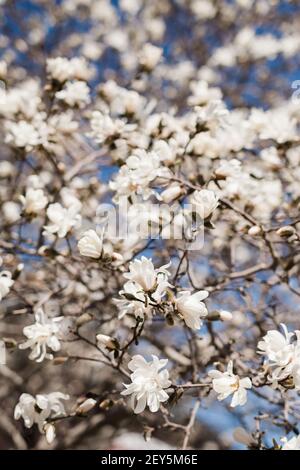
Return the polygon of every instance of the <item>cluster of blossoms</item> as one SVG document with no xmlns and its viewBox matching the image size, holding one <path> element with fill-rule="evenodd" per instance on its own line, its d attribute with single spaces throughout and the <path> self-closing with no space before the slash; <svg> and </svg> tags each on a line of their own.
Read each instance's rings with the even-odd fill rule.
<svg viewBox="0 0 300 470">
<path fill-rule="evenodd" d="M 124 277 L 128 279 L 119 294 L 124 298 L 115 300 L 120 311 L 119 315 L 121 319 L 126 313 L 132 313 L 137 317 L 144 318 L 145 315 L 150 313 L 153 306 L 160 304 L 166 292 L 166 288 L 170 286 L 168 279 L 171 273 L 167 270 L 169 264 L 157 269 L 155 269 L 151 259 L 147 259 L 146 257 L 142 257 L 141 260 L 134 260 L 129 265 L 129 273 L 124 273 Z"/>
<path fill-rule="evenodd" d="M 140 260 L 137 259 L 129 263 L 129 272 L 123 274 L 124 277 L 128 279 L 119 293 L 122 299 L 114 299 L 120 311 L 119 316 L 121 318 L 126 314 L 130 313 L 142 319 L 150 315 L 157 310 L 163 311 L 166 315 L 170 317 L 170 309 L 173 305 L 174 310 L 178 317 L 182 319 L 188 327 L 195 330 L 199 330 L 202 325 L 202 318 L 206 317 L 208 313 L 205 305 L 202 301 L 208 297 L 209 293 L 206 291 L 200 291 L 192 294 L 190 291 L 181 291 L 169 301 L 164 300 L 167 293 L 170 298 L 172 296 L 171 285 L 168 281 L 170 274 L 168 270 L 170 263 L 159 268 L 155 269 L 152 260 L 143 256 Z"/>
</svg>

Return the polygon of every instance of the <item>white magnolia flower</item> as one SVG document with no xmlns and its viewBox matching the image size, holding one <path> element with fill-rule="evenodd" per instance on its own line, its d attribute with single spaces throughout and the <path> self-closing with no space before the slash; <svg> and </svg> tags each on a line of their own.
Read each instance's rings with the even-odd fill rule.
<svg viewBox="0 0 300 470">
<path fill-rule="evenodd" d="M 59 392 L 54 392 L 47 395 L 43 395 L 39 394 L 34 397 L 30 394 L 24 393 L 20 396 L 19 401 L 14 410 L 14 418 L 17 420 L 22 417 L 26 428 L 30 428 L 37 423 L 40 433 L 47 433 L 46 420 L 49 418 L 53 419 L 59 416 L 64 416 L 66 413 L 62 400 L 68 400 L 69 396 Z"/>
<path fill-rule="evenodd" d="M 41 102 L 41 99 L 39 95 L 39 86 L 37 80 L 26 80 L 17 87 L 6 90 L 0 87 L 0 113 L 8 118 L 13 118 L 20 114 L 24 115 L 24 117 L 31 119 L 35 114 L 38 110 L 38 107 Z"/>
<path fill-rule="evenodd" d="M 270 362 L 274 365 L 281 366 L 286 366 L 291 360 L 294 354 L 294 346 L 291 342 L 291 338 L 293 337 L 294 333 L 288 332 L 287 327 L 283 324 L 281 324 L 284 334 L 283 334 L 276 330 L 272 330 L 268 331 L 261 341 L 258 342 L 258 353 L 265 355 Z"/>
<path fill-rule="evenodd" d="M 143 318 L 151 313 L 151 308 L 147 302 L 147 298 L 146 294 L 142 291 L 140 286 L 133 282 L 129 281 L 124 284 L 123 289 L 118 294 L 123 298 L 119 299 L 114 299 L 114 301 L 117 306 L 119 310 L 119 318 L 121 318 L 128 313 L 130 314 L 134 314 L 136 318 Z"/>
<path fill-rule="evenodd" d="M 199 214 L 202 219 L 208 218 L 211 215 L 218 205 L 218 198 L 214 192 L 215 191 L 203 189 L 205 190 L 196 191 L 191 195 L 190 199 L 190 203 L 195 207 L 195 211 Z"/>
<path fill-rule="evenodd" d="M 134 114 L 139 115 L 143 110 L 146 104 L 145 96 L 144 98 L 138 93 L 134 90 L 129 90 L 125 88 L 118 86 L 114 81 L 110 80 L 100 86 L 101 93 L 110 104 L 110 109 L 112 114 L 120 116 L 123 115 L 132 115 Z"/>
<path fill-rule="evenodd" d="M 23 418 L 25 427 L 28 428 L 32 427 L 33 425 L 36 421 L 36 411 L 35 409 L 36 401 L 34 397 L 26 393 L 23 393 L 20 397 L 18 403 L 15 408 L 14 413 L 14 419 L 18 420 L 21 416 Z"/>
<path fill-rule="evenodd" d="M 99 111 L 95 111 L 92 113 L 91 124 L 92 131 L 89 135 L 94 138 L 96 142 L 101 143 L 108 139 L 115 138 L 120 138 L 125 132 L 133 130 L 137 126 L 128 124 L 124 121 L 120 119 L 113 119 L 107 114 L 105 114 Z"/>
<path fill-rule="evenodd" d="M 273 139 L 279 143 L 283 143 L 295 139 L 297 132 L 297 121 L 295 118 L 291 118 L 285 106 L 277 109 L 270 110 L 265 113 L 265 124 L 261 131 L 259 135 L 260 139 Z"/>
<path fill-rule="evenodd" d="M 27 214 L 32 215 L 40 213 L 47 206 L 48 202 L 48 200 L 44 193 L 43 189 L 39 189 L 27 188 L 25 196 L 21 195 L 20 197 L 20 201 L 21 201 L 24 207 L 24 212 Z"/>
<path fill-rule="evenodd" d="M 14 283 L 14 281 L 10 272 L 6 271 L 2 271 L 1 273 L 0 271 L 0 301 L 9 293 L 10 289 Z M 2 263 L 2 260 L 0 257 L 0 267 Z"/>
<path fill-rule="evenodd" d="M 91 229 L 86 231 L 81 238 L 78 243 L 78 248 L 81 255 L 84 256 L 97 259 L 101 257 L 103 246 L 103 238 L 98 235 L 95 230 Z"/>
<path fill-rule="evenodd" d="M 35 127 L 31 124 L 23 120 L 17 122 L 12 122 L 6 121 L 6 129 L 7 133 L 5 138 L 5 142 L 13 145 L 20 148 L 24 148 L 28 151 L 34 147 L 40 144 L 40 137 L 38 132 Z"/>
<path fill-rule="evenodd" d="M 199 81 L 195 81 L 191 82 L 190 87 L 192 94 L 188 99 L 188 104 L 192 106 L 197 106 L 204 105 L 208 103 L 213 100 L 220 100 L 222 97 L 221 89 L 217 88 L 209 87 L 208 83 L 203 80 Z"/>
<path fill-rule="evenodd" d="M 89 80 L 92 74 L 84 57 L 76 57 L 69 59 L 61 57 L 55 58 L 47 58 L 47 71 L 51 78 L 58 81 L 62 83 L 68 80 L 76 79 L 79 80 Z"/>
<path fill-rule="evenodd" d="M 60 238 L 64 238 L 69 231 L 73 228 L 79 228 L 81 221 L 81 217 L 78 213 L 79 208 L 77 204 L 71 206 L 67 208 L 58 203 L 53 203 L 55 204 L 50 204 L 47 210 L 47 216 L 51 224 L 44 226 L 46 232 L 52 234 L 56 234 Z"/>
<path fill-rule="evenodd" d="M 192 329 L 197 330 L 201 328 L 202 324 L 202 318 L 206 317 L 208 313 L 205 304 L 201 301 L 207 298 L 209 294 L 207 291 L 203 290 L 192 294 L 190 292 L 186 291 L 179 292 L 178 296 L 175 301 L 176 308 L 180 315 L 183 319 L 187 326 Z"/>
<path fill-rule="evenodd" d="M 211 136 L 214 137 L 216 132 L 220 127 L 224 127 L 226 123 L 229 113 L 225 106 L 223 102 L 219 100 L 210 101 L 208 105 L 204 107 L 195 106 L 195 112 L 194 117 L 191 122 L 193 123 L 193 127 L 198 124 L 199 125 L 203 125 L 211 131 Z"/>
<path fill-rule="evenodd" d="M 71 110 L 66 111 L 66 112 L 50 116 L 48 120 L 49 131 L 51 134 L 51 139 L 56 141 L 62 138 L 66 135 L 70 135 L 75 132 L 78 128 L 78 122 L 73 120 L 73 111 Z"/>
<path fill-rule="evenodd" d="M 178 149 L 178 145 L 175 139 L 171 139 L 167 142 L 163 140 L 156 140 L 154 143 L 153 147 L 153 151 L 159 156 L 160 160 L 163 164 L 169 165 L 174 163 L 176 159 Z"/>
<path fill-rule="evenodd" d="M 94 72 L 89 66 L 85 58 L 83 57 L 75 57 L 71 59 L 70 60 L 70 66 L 71 71 L 70 78 L 76 79 L 79 80 L 88 81 L 93 76 Z"/>
<path fill-rule="evenodd" d="M 73 212 L 80 212 L 82 205 L 81 201 L 78 198 L 75 190 L 72 188 L 66 186 L 60 190 L 60 196 L 62 201 L 62 205 L 68 209 L 72 207 Z"/>
<path fill-rule="evenodd" d="M 13 164 L 7 160 L 2 160 L 0 163 L 0 178 L 7 178 L 13 175 L 15 171 L 15 168 Z"/>
<path fill-rule="evenodd" d="M 62 90 L 57 92 L 55 95 L 58 99 L 62 100 L 71 107 L 77 106 L 81 108 L 90 102 L 89 89 L 88 85 L 83 81 L 77 81 L 73 82 L 67 82 Z"/>
<path fill-rule="evenodd" d="M 55 58 L 48 58 L 47 61 L 47 71 L 51 78 L 60 82 L 64 82 L 70 78 L 70 61 L 66 58 L 59 57 Z"/>
<path fill-rule="evenodd" d="M 165 265 L 157 269 L 155 269 L 151 259 L 142 256 L 140 260 L 136 259 L 129 264 L 129 272 L 125 273 L 124 277 L 134 282 L 139 285 L 141 289 L 145 292 L 154 292 L 160 283 L 164 284 L 165 288 L 168 284 L 167 280 L 170 274 L 167 268 L 171 265 L 169 264 Z"/>
<path fill-rule="evenodd" d="M 60 350 L 61 346 L 57 334 L 59 333 L 61 326 L 60 324 L 63 319 L 63 317 L 48 318 L 45 312 L 40 307 L 35 314 L 35 323 L 24 328 L 23 333 L 28 339 L 23 343 L 19 345 L 19 349 L 24 349 L 31 348 L 32 350 L 29 356 L 30 359 L 41 363 L 45 358 L 52 359 L 53 355 L 47 352 L 47 348 L 55 352 Z"/>
<path fill-rule="evenodd" d="M 159 62 L 161 58 L 163 50 L 160 48 L 149 43 L 145 43 L 140 53 L 139 57 L 139 61 L 142 66 L 146 69 L 150 71 L 154 69 Z"/>
<path fill-rule="evenodd" d="M 125 11 L 133 15 L 136 15 L 141 7 L 142 5 L 142 4 L 141 0 L 120 0 L 120 8 Z"/>
<path fill-rule="evenodd" d="M 218 400 L 220 401 L 225 399 L 232 394 L 233 394 L 230 407 L 243 406 L 247 401 L 247 389 L 251 389 L 252 385 L 251 381 L 248 377 L 240 379 L 241 378 L 233 373 L 233 363 L 234 362 L 230 361 L 227 367 L 227 371 L 223 373 L 217 370 L 213 370 L 209 371 L 208 375 L 212 378 L 212 382 L 214 391 L 218 394 Z"/>
<path fill-rule="evenodd" d="M 110 336 L 102 334 L 98 334 L 96 335 L 97 345 L 98 347 L 110 350 L 112 350 L 116 349 L 117 343 L 117 341 L 113 338 Z"/>
<path fill-rule="evenodd" d="M 132 371 L 131 378 L 132 384 L 123 384 L 127 389 L 120 393 L 123 395 L 131 395 L 131 405 L 135 413 L 142 413 L 147 405 L 152 413 L 158 411 L 160 404 L 168 400 L 168 394 L 164 389 L 170 388 L 171 384 L 169 377 L 169 373 L 166 369 L 162 370 L 167 364 L 168 360 L 166 359 L 159 360 L 158 356 L 152 355 L 152 361 L 147 362 L 141 355 L 135 355 L 129 363 L 128 368 Z"/>
<path fill-rule="evenodd" d="M 153 151 L 148 153 L 144 150 L 137 149 L 135 153 L 128 157 L 125 163 L 120 169 L 114 180 L 110 182 L 110 188 L 114 191 L 116 191 L 117 200 L 120 196 L 128 197 L 135 194 L 140 194 L 144 200 L 148 199 L 151 195 L 156 193 L 149 186 L 156 178 L 169 175 L 168 170 L 169 169 L 161 167 L 161 163 L 159 155 Z"/>
<path fill-rule="evenodd" d="M 282 334 L 276 330 L 270 330 L 258 344 L 258 353 L 264 355 L 266 359 L 266 364 L 268 364 L 270 368 L 270 372 L 268 377 L 275 389 L 279 384 L 287 379 L 291 380 L 296 390 L 300 390 L 300 331 L 288 332 L 287 328 L 284 324 L 280 324 L 285 334 Z"/>
<path fill-rule="evenodd" d="M 283 451 L 290 450 L 300 450 L 300 436 L 295 436 L 288 440 L 286 437 L 281 439 L 281 440 L 283 443 L 281 450 L 285 450 Z"/>
<path fill-rule="evenodd" d="M 232 159 L 228 161 L 225 160 L 220 162 L 220 164 L 216 170 L 215 171 L 216 176 L 220 178 L 226 178 L 230 176 L 238 176 L 241 172 L 241 163 L 238 159 Z"/>
<path fill-rule="evenodd" d="M 199 0 L 201 1 L 196 1 L 192 2 L 191 6 L 192 12 L 193 10 L 194 15 L 202 21 L 205 19 L 209 19 L 214 18 L 217 13 L 217 9 L 215 5 L 211 2 L 208 0 Z"/>
</svg>

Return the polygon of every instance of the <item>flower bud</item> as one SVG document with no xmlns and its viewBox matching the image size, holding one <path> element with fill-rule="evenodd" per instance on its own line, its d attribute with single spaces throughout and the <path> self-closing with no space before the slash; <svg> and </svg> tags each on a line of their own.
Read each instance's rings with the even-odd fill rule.
<svg viewBox="0 0 300 470">
<path fill-rule="evenodd" d="M 54 440 L 56 436 L 55 428 L 53 424 L 47 423 L 44 427 L 46 440 L 48 444 L 51 444 Z"/>
<path fill-rule="evenodd" d="M 12 201 L 7 201 L 3 203 L 2 208 L 3 215 L 6 222 L 11 223 L 15 223 L 20 217 L 20 206 L 16 203 Z"/>
<path fill-rule="evenodd" d="M 261 232 L 261 227 L 256 225 L 254 226 L 252 226 L 248 231 L 248 235 L 255 236 L 260 234 Z"/>
<path fill-rule="evenodd" d="M 99 334 L 96 336 L 98 347 L 102 347 L 112 350 L 118 349 L 118 345 L 117 341 L 113 338 L 109 336 L 101 334 Z"/>
<path fill-rule="evenodd" d="M 162 199 L 165 203 L 169 203 L 178 197 L 182 194 L 182 189 L 179 185 L 175 184 L 176 185 L 172 185 L 166 189 L 161 193 L 161 197 Z"/>
<path fill-rule="evenodd" d="M 232 316 L 231 312 L 224 310 L 214 310 L 209 313 L 207 317 L 207 320 L 212 321 L 228 321 L 232 320 Z"/>
<path fill-rule="evenodd" d="M 148 71 L 150 71 L 154 69 L 160 60 L 162 55 L 162 49 L 149 43 L 146 43 L 143 47 L 141 51 L 139 61 L 141 66 Z"/>
<path fill-rule="evenodd" d="M 90 230 L 86 231 L 81 238 L 78 243 L 78 248 L 81 255 L 84 256 L 96 259 L 99 259 L 101 256 L 103 245 L 102 240 L 98 235 L 95 230 Z"/>
<path fill-rule="evenodd" d="M 113 252 L 111 258 L 112 256 L 112 261 L 116 261 L 123 262 L 124 260 L 123 256 L 120 254 L 116 252 Z"/>
<path fill-rule="evenodd" d="M 77 407 L 76 412 L 77 415 L 85 414 L 87 413 L 94 408 L 97 402 L 96 400 L 92 398 L 89 398 L 87 399 Z"/>
<path fill-rule="evenodd" d="M 79 317 L 78 318 L 76 321 L 76 325 L 79 327 L 90 321 L 91 321 L 92 317 L 90 314 L 86 313 L 83 314 Z"/>
<path fill-rule="evenodd" d="M 0 162 L 0 178 L 6 178 L 13 175 L 14 171 L 14 166 L 8 161 L 4 160 Z"/>
<path fill-rule="evenodd" d="M 231 321 L 233 317 L 232 313 L 228 311 L 224 310 L 220 310 L 219 313 L 221 322 L 222 321 Z"/>
</svg>

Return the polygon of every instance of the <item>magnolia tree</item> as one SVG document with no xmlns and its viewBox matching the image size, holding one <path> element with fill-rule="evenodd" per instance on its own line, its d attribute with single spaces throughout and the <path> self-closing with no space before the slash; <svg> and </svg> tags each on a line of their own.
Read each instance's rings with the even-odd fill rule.
<svg viewBox="0 0 300 470">
<path fill-rule="evenodd" d="M 0 117 L 1 121 L 0 194 L 0 347 L 0 448 L 178 449 L 299 449 L 300 333 L 299 329 L 300 193 L 300 83 L 298 79 L 300 42 L 300 10 L 298 1 L 230 0 L 121 0 L 1 1 L 0 23 Z"/>
</svg>

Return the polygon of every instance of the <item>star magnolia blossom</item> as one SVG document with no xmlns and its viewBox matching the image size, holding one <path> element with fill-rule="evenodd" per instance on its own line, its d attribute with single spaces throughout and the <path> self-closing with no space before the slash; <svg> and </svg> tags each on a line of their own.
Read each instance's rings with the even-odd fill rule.
<svg viewBox="0 0 300 470">
<path fill-rule="evenodd" d="M 190 203 L 195 207 L 195 211 L 199 214 L 202 219 L 206 219 L 211 215 L 218 205 L 218 198 L 214 192 L 210 190 L 202 190 L 200 191 L 196 191 L 191 195 L 190 199 Z"/>
<path fill-rule="evenodd" d="M 140 54 L 139 60 L 140 64 L 148 70 L 153 70 L 156 66 L 160 60 L 162 55 L 162 49 L 152 45 L 153 44 L 147 43 L 146 43 L 143 47 Z"/>
<path fill-rule="evenodd" d="M 50 76 L 51 74 L 51 78 L 60 82 L 64 82 L 70 78 L 70 62 L 68 59 L 60 57 L 55 57 L 57 58 L 48 58 L 47 61 L 47 71 Z"/>
<path fill-rule="evenodd" d="M 80 80 L 88 80 L 91 74 L 86 61 L 83 57 L 75 57 L 71 59 L 60 57 L 54 58 L 47 58 L 47 72 L 51 77 L 51 78 L 60 82 L 64 82 L 67 80 L 75 79 L 76 78 Z"/>
<path fill-rule="evenodd" d="M 293 337 L 294 333 L 288 332 L 287 327 L 283 324 L 281 324 L 284 334 L 283 334 L 276 330 L 270 330 L 263 338 L 258 344 L 258 353 L 266 356 L 268 361 L 275 365 L 282 366 L 286 366 L 291 360 L 293 356 L 294 351 L 294 347 L 291 341 L 292 336 Z"/>
<path fill-rule="evenodd" d="M 180 292 L 178 296 L 175 300 L 176 309 L 182 317 L 187 326 L 192 329 L 197 330 L 201 329 L 202 323 L 202 318 L 206 317 L 208 313 L 205 304 L 201 301 L 208 297 L 209 293 L 205 291 L 200 291 L 193 294 L 189 292 Z"/>
<path fill-rule="evenodd" d="M 232 394 L 233 394 L 230 406 L 233 407 L 240 406 L 244 405 L 247 401 L 247 389 L 251 389 L 252 385 L 251 381 L 248 377 L 240 379 L 238 375 L 233 374 L 233 363 L 234 362 L 230 361 L 227 367 L 227 371 L 223 373 L 217 370 L 211 370 L 208 374 L 212 379 L 213 389 L 218 395 L 218 400 L 220 401 L 225 399 Z"/>
<path fill-rule="evenodd" d="M 169 173 L 168 169 L 161 166 L 160 156 L 155 152 L 148 152 L 138 149 L 134 154 L 128 157 L 125 163 L 120 169 L 114 180 L 110 182 L 110 188 L 117 193 L 115 199 L 117 203 L 120 196 L 128 197 L 137 194 L 141 195 L 144 200 L 148 199 L 155 191 L 149 188 L 150 183 L 154 181 L 157 177 L 167 177 Z"/>
<path fill-rule="evenodd" d="M 34 397 L 30 394 L 24 393 L 20 396 L 19 401 L 14 410 L 14 418 L 17 420 L 23 417 L 25 428 L 30 428 L 35 424 L 37 424 L 40 432 L 45 434 L 46 430 L 45 427 L 46 421 L 49 417 L 53 418 L 65 415 L 65 409 L 62 400 L 68 400 L 69 396 L 59 392 L 54 392 L 47 395 L 43 395 L 39 394 Z"/>
<path fill-rule="evenodd" d="M 270 371 L 269 378 L 275 388 L 278 386 L 278 382 L 282 382 L 288 378 L 292 380 L 295 387 L 298 391 L 300 388 L 300 331 L 288 332 L 287 327 L 283 324 L 281 324 L 284 334 L 281 333 L 276 330 L 270 330 L 258 344 L 258 353 L 264 355 L 266 360 L 265 361 L 270 367 Z"/>
<path fill-rule="evenodd" d="M 60 343 L 57 335 L 60 329 L 60 323 L 63 319 L 63 317 L 48 318 L 43 309 L 38 309 L 34 316 L 36 321 L 34 324 L 27 326 L 23 329 L 23 334 L 29 339 L 18 346 L 22 349 L 32 348 L 32 352 L 30 353 L 29 358 L 38 362 L 42 362 L 45 358 L 49 359 L 53 359 L 53 355 L 48 353 L 47 352 L 47 347 L 56 352 L 60 350 Z"/>
<path fill-rule="evenodd" d="M 78 206 L 79 205 L 75 204 L 67 208 L 58 203 L 53 203 L 55 204 L 50 204 L 47 210 L 47 216 L 51 224 L 44 226 L 46 233 L 52 234 L 56 234 L 60 238 L 64 238 L 66 235 L 73 227 L 78 228 L 81 222 L 81 217 L 78 213 Z"/>
<path fill-rule="evenodd" d="M 141 355 L 135 355 L 129 363 L 128 368 L 132 371 L 131 378 L 132 384 L 123 384 L 127 389 L 120 393 L 125 396 L 131 395 L 131 406 L 135 413 L 142 413 L 148 405 L 151 412 L 156 412 L 159 410 L 160 404 L 168 400 L 168 394 L 164 389 L 170 388 L 171 384 L 169 378 L 169 374 L 167 370 L 161 370 L 167 365 L 168 359 L 159 360 L 157 356 L 152 355 L 152 361 L 147 362 Z"/>
<path fill-rule="evenodd" d="M 11 122 L 7 122 L 6 129 L 7 133 L 5 138 L 5 142 L 9 143 L 17 147 L 24 148 L 28 151 L 40 144 L 40 138 L 38 133 L 34 126 L 26 121 L 21 120 L 17 123 Z"/>
<path fill-rule="evenodd" d="M 167 268 L 169 267 L 170 263 L 161 267 L 162 268 L 155 269 L 151 259 L 147 259 L 146 257 L 142 257 L 141 259 L 130 262 L 129 267 L 129 272 L 125 273 L 124 277 L 130 280 L 125 283 L 123 288 L 119 293 L 122 299 L 113 299 L 120 311 L 119 318 L 121 318 L 127 313 L 132 313 L 137 317 L 144 318 L 145 314 L 149 315 L 153 306 L 153 303 L 160 303 L 165 294 L 166 289 L 169 285 L 168 278 L 170 274 Z"/>
<path fill-rule="evenodd" d="M 147 305 L 147 297 L 143 291 L 142 292 L 140 286 L 133 282 L 129 281 L 124 284 L 123 289 L 119 293 L 122 298 L 120 299 L 114 299 L 114 301 L 117 306 L 119 310 L 119 318 L 121 318 L 128 313 L 130 314 L 134 314 L 136 318 L 144 318 L 144 316 L 151 313 L 151 306 Z"/>
<path fill-rule="evenodd" d="M 97 143 L 102 143 L 108 139 L 120 137 L 125 132 L 133 130 L 135 127 L 135 125 L 128 124 L 124 121 L 120 119 L 113 120 L 108 114 L 101 113 L 100 111 L 95 111 L 92 113 L 91 124 L 92 131 L 89 135 L 94 138 Z"/>
<path fill-rule="evenodd" d="M 81 238 L 78 243 L 78 248 L 81 255 L 84 256 L 97 259 L 101 257 L 103 245 L 103 242 L 102 237 L 99 237 L 95 230 L 89 229 L 91 230 L 86 231 Z"/>
<path fill-rule="evenodd" d="M 76 81 L 74 82 L 67 82 L 64 87 L 61 91 L 57 92 L 55 96 L 59 99 L 62 100 L 71 107 L 77 106 L 81 108 L 90 102 L 89 89 L 88 85 L 83 81 Z"/>
<path fill-rule="evenodd" d="M 105 348 L 109 350 L 111 350 L 115 349 L 117 342 L 111 337 L 107 335 L 102 334 L 98 334 L 97 336 L 96 334 L 97 346 L 101 348 Z"/>
<path fill-rule="evenodd" d="M 6 271 L 2 271 L 0 274 L 0 301 L 9 293 L 10 289 L 14 283 L 14 281 L 10 272 Z M 0 264 L 1 266 L 1 261 Z"/>
<path fill-rule="evenodd" d="M 170 274 L 167 269 L 170 265 L 170 263 L 161 267 L 162 268 L 155 269 L 151 259 L 142 256 L 140 260 L 135 260 L 129 263 L 129 272 L 125 273 L 124 277 L 134 282 L 139 285 L 141 289 L 145 292 L 151 292 L 156 290 L 157 286 L 161 283 L 166 286 L 168 285 L 167 280 Z"/>
<path fill-rule="evenodd" d="M 32 215 L 40 213 L 45 208 L 48 203 L 48 200 L 44 193 L 45 192 L 41 189 L 36 189 L 28 188 L 24 197 L 22 194 L 20 197 L 20 201 L 21 201 L 24 207 L 24 212 L 27 214 Z"/>
</svg>

